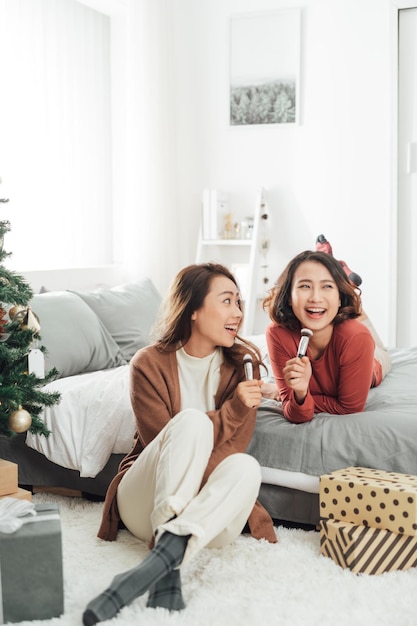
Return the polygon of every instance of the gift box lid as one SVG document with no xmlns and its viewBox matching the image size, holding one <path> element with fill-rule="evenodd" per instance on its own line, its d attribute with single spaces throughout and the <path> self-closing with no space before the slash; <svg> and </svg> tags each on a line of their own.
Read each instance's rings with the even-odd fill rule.
<svg viewBox="0 0 417 626">
<path fill-rule="evenodd" d="M 353 523 L 376 528 L 386 529 L 393 532 L 417 537 L 417 476 L 360 467 L 349 467 L 320 477 L 320 513 L 321 517 Z"/>
<path fill-rule="evenodd" d="M 45 522 L 49 522 L 47 526 L 50 533 L 61 532 L 61 525 L 58 505 L 55 503 L 44 503 L 35 505 L 32 501 L 25 498 L 17 497 L 10 495 L 0 499 L 0 537 L 3 541 L 7 540 L 8 535 L 12 539 L 21 538 L 45 533 Z M 37 528 L 39 522 L 43 522 L 42 527 Z"/>
<path fill-rule="evenodd" d="M 330 480 L 340 477 L 349 478 L 355 482 L 365 484 L 371 481 L 375 481 L 379 486 L 386 482 L 388 487 L 396 489 L 401 489 L 405 485 L 416 488 L 414 489 L 417 494 L 417 476 L 414 475 L 388 471 L 371 468 L 351 466 L 346 468 L 334 471 L 321 477 L 321 479 L 327 478 Z"/>
</svg>

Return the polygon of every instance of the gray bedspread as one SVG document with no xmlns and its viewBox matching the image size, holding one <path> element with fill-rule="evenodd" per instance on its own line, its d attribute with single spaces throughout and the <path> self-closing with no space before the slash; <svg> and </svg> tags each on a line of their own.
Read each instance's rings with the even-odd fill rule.
<svg viewBox="0 0 417 626">
<path fill-rule="evenodd" d="M 362 466 L 417 475 L 417 347 L 409 349 L 390 349 L 393 369 L 379 386 L 370 390 L 365 412 L 347 415 L 317 414 L 311 422 L 300 424 L 292 424 L 283 417 L 280 403 L 266 400 L 259 409 L 255 431 L 248 450 L 263 466 L 304 473 L 317 476 L 349 466 Z"/>
</svg>

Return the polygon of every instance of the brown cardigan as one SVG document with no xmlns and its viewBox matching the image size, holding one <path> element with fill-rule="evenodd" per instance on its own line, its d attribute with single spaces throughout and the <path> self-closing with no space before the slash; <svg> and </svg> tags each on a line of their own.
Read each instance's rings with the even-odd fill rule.
<svg viewBox="0 0 417 626">
<path fill-rule="evenodd" d="M 155 345 L 140 349 L 133 358 L 130 365 L 130 377 L 131 401 L 136 419 L 136 430 L 132 451 L 120 462 L 119 471 L 110 484 L 105 498 L 102 521 L 98 534 L 100 538 L 111 541 L 116 539 L 120 521 L 117 505 L 116 493 L 119 482 L 147 444 L 151 442 L 168 422 L 173 417 L 181 410 L 180 388 L 176 355 L 175 352 L 161 351 Z M 256 409 L 247 408 L 234 393 L 236 386 L 244 377 L 243 365 L 240 372 L 225 360 L 221 367 L 220 383 L 215 399 L 216 409 L 207 413 L 214 425 L 214 447 L 203 480 L 203 484 L 216 466 L 228 455 L 238 452 L 245 452 L 252 436 L 256 418 Z M 277 541 L 271 517 L 261 504 L 257 501 L 248 520 L 251 533 L 255 538 L 264 538 L 273 543 Z M 254 366 L 254 376 L 260 376 L 258 367 Z"/>
</svg>

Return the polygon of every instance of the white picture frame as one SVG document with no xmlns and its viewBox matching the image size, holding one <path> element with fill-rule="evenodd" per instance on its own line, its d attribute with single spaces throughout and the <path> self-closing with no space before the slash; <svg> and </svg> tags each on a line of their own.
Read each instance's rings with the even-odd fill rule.
<svg viewBox="0 0 417 626">
<path fill-rule="evenodd" d="M 300 110 L 300 55 L 301 33 L 301 9 L 295 8 L 266 12 L 250 13 L 230 16 L 230 126 L 265 125 L 263 124 L 286 125 L 299 124 Z"/>
</svg>

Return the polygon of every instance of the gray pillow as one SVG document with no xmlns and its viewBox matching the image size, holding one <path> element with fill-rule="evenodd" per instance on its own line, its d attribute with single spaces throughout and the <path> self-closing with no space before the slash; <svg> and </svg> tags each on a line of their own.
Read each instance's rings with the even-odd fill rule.
<svg viewBox="0 0 417 626">
<path fill-rule="evenodd" d="M 119 347 L 124 358 L 129 361 L 139 348 L 149 344 L 150 340 L 149 334 L 157 315 L 162 298 L 150 278 L 144 278 L 137 281 L 120 285 L 113 288 L 105 289 L 101 288 L 90 292 L 84 292 L 72 291 L 71 293 L 77 294 L 95 313 L 103 323 Z"/>
<path fill-rule="evenodd" d="M 94 312 L 76 295 L 66 291 L 57 291 L 34 295 L 30 303 L 32 309 L 40 319 L 41 331 L 41 344 L 46 347 L 45 364 L 46 370 L 56 367 L 61 377 L 110 368 L 125 364 L 123 357 L 117 345 L 103 324 Z"/>
</svg>

